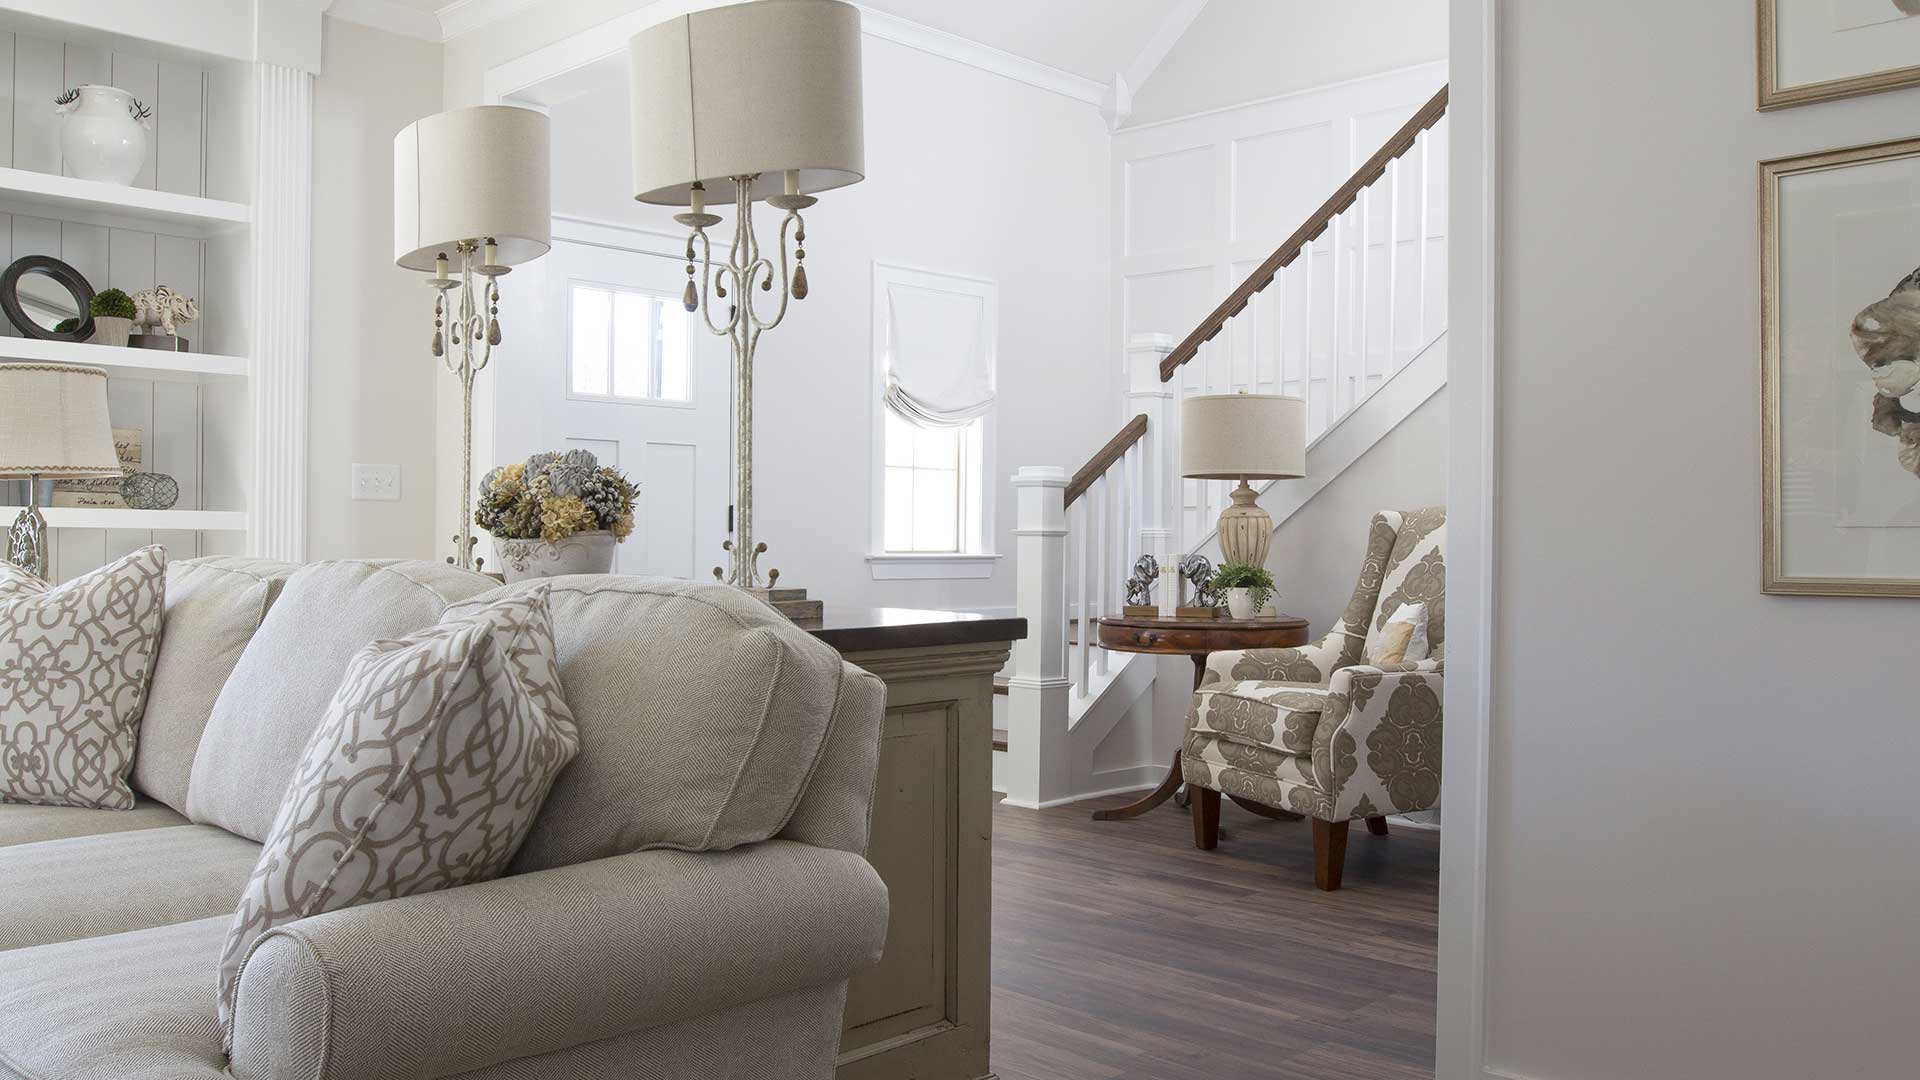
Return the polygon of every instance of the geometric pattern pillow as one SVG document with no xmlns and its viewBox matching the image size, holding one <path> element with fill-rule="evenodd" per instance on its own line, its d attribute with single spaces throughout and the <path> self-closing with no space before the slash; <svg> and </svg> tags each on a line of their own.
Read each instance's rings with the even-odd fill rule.
<svg viewBox="0 0 1920 1080">
<path fill-rule="evenodd" d="M 56 587 L 0 561 L 0 801 L 122 810 L 134 808 L 135 798 L 127 780 L 134 758 L 139 724 L 164 622 L 165 549 L 151 545 Z"/>
<path fill-rule="evenodd" d="M 307 747 L 239 902 L 220 960 L 218 1013 L 230 1048 L 236 991 L 246 957 L 259 937 L 271 929 L 318 913 L 485 881 L 501 875 L 525 838 L 555 778 L 579 749 L 579 734 L 560 690 L 548 590 L 542 587 L 494 602 L 397 640 L 375 641 L 355 656 Z"/>
</svg>

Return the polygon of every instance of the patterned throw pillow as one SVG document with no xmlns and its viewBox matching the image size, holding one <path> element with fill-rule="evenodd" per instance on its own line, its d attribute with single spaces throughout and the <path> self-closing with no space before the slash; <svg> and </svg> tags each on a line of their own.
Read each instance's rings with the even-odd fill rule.
<svg viewBox="0 0 1920 1080">
<path fill-rule="evenodd" d="M 0 801 L 126 810 L 136 803 L 127 779 L 133 763 L 139 724 L 163 626 L 166 553 L 152 545 L 56 587 L 0 561 Z"/>
<path fill-rule="evenodd" d="M 1401 604 L 1385 621 L 1376 640 L 1369 643 L 1371 647 L 1367 659 L 1369 664 L 1377 666 L 1416 662 L 1426 659 L 1429 653 L 1428 630 L 1428 609 L 1424 603 Z"/>
<path fill-rule="evenodd" d="M 540 587 L 466 612 L 398 640 L 376 641 L 356 655 L 301 760 L 239 904 L 219 966 L 219 1016 L 229 1045 L 241 967 L 255 940 L 271 929 L 318 913 L 485 881 L 500 875 L 524 840 L 555 778 L 579 749 L 578 733 L 558 680 L 548 588 Z"/>
</svg>

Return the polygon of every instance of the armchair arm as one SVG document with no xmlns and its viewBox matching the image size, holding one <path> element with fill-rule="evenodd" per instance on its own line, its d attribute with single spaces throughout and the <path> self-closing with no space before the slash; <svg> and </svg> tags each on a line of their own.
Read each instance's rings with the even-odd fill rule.
<svg viewBox="0 0 1920 1080">
<path fill-rule="evenodd" d="M 1202 687 L 1221 682 L 1250 680 L 1295 682 L 1325 685 L 1330 674 L 1343 662 L 1350 663 L 1357 658 L 1365 637 L 1336 628 L 1316 642 L 1293 648 L 1230 650 L 1209 654 L 1201 683 Z"/>
<path fill-rule="evenodd" d="M 330 1080 L 336 1078 L 445 1076 L 666 1023 L 798 989 L 841 981 L 879 958 L 887 923 L 888 891 L 870 865 L 858 855 L 777 840 L 722 853 L 648 851 L 318 915 L 271 930 L 260 938 L 245 961 L 238 989 L 231 1073 L 240 1080 Z"/>
<path fill-rule="evenodd" d="M 1441 774 L 1443 662 L 1435 660 L 1381 667 L 1357 665 L 1337 670 L 1329 683 L 1327 703 L 1314 734 L 1312 761 L 1316 781 L 1329 796 L 1332 821 L 1429 809 L 1439 801 Z"/>
</svg>

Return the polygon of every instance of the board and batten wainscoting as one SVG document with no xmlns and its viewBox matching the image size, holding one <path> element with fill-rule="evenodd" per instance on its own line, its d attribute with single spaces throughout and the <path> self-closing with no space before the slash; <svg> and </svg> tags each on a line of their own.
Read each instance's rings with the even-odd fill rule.
<svg viewBox="0 0 1920 1080">
<path fill-rule="evenodd" d="M 1005 665 L 1014 642 L 1027 636 L 1026 620 L 973 613 L 900 609 L 837 609 L 829 604 L 826 621 L 811 631 L 853 663 L 886 682 L 886 710 L 867 857 L 890 889 L 890 918 L 882 960 L 853 979 L 848 996 L 837 1080 L 984 1080 L 989 1077 L 992 830 L 991 752 L 993 675 Z"/>
</svg>

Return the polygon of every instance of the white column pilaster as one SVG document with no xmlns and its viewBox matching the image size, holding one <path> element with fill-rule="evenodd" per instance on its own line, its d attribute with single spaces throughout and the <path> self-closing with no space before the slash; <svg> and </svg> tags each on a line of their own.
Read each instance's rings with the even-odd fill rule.
<svg viewBox="0 0 1920 1080">
<path fill-rule="evenodd" d="M 1070 758 L 1067 663 L 1066 556 L 1065 470 L 1057 467 L 1024 467 L 1011 479 L 1016 491 L 1016 610 L 1028 622 L 1026 638 L 1014 644 L 1010 664 L 1008 700 L 1007 803 L 1033 809 L 1070 795 Z"/>
<path fill-rule="evenodd" d="M 312 224 L 311 219 L 313 74 L 279 63 L 257 62 L 254 66 L 253 138 L 255 151 L 250 242 L 252 454 L 249 550 L 254 555 L 294 562 L 304 561 L 307 548 L 307 428 L 310 349 Z"/>
</svg>

